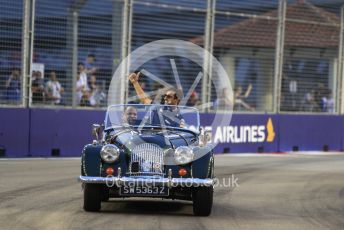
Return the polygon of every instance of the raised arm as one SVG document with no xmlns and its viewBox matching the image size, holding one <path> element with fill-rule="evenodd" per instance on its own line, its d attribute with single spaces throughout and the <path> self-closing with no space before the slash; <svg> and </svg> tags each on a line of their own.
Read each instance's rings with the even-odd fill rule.
<svg viewBox="0 0 344 230">
<path fill-rule="evenodd" d="M 140 71 L 139 73 L 132 73 L 129 75 L 129 79 L 131 83 L 132 83 L 137 94 L 141 102 L 141 103 L 146 104 L 151 104 L 152 100 L 147 96 L 140 85 L 138 81 L 140 75 Z"/>
<path fill-rule="evenodd" d="M 247 98 L 250 94 L 252 90 L 252 84 L 249 84 L 249 85 L 245 93 L 244 97 Z"/>
</svg>

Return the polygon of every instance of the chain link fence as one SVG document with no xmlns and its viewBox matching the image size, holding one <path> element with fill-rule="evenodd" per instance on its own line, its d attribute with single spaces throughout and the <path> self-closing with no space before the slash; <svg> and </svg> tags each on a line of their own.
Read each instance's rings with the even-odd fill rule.
<svg viewBox="0 0 344 230">
<path fill-rule="evenodd" d="M 336 95 L 338 85 L 337 81 L 342 75 L 342 70 L 338 71 L 339 59 L 339 46 L 343 44 L 340 39 L 341 21 L 340 6 L 337 7 L 325 4 L 318 6 L 306 1 L 292 1 L 286 5 L 284 20 L 285 20 L 284 47 L 282 76 L 281 89 L 281 111 L 306 112 L 326 112 L 333 113 L 340 110 L 336 105 L 335 100 L 339 100 L 339 95 Z"/>
<path fill-rule="evenodd" d="M 0 103 L 2 104 L 18 106 L 22 105 L 22 81 L 21 77 L 22 75 L 21 71 L 22 67 L 22 57 L 23 21 L 22 17 L 23 13 L 23 2 L 19 1 L 2 1 L 0 9 L 0 54 Z"/>
<path fill-rule="evenodd" d="M 187 0 L 62 0 L 57 2 L 50 0 L 26 0 L 20 1 L 0 0 L 0 58 L 0 106 L 79 108 L 103 108 L 107 106 L 107 92 L 113 74 L 120 62 L 132 51 L 149 42 L 161 39 L 179 39 L 193 42 L 210 51 L 224 66 L 230 78 L 234 92 L 234 98 L 229 98 L 228 88 L 221 89 L 221 97 L 217 99 L 214 86 L 205 86 L 204 82 L 198 82 L 187 105 L 196 106 L 209 102 L 213 105 L 208 110 L 226 106 L 234 102 L 234 112 L 254 112 L 333 113 L 343 113 L 343 15 L 342 8 L 343 2 L 319 0 L 277 1 Z M 186 92 L 194 82 L 197 75 L 203 69 L 189 60 L 179 57 L 162 56 L 148 62 L 142 67 L 170 84 L 175 84 L 173 76 L 173 65 L 177 66 L 182 91 Z M 156 92 L 162 86 L 144 74 L 139 82 L 146 92 Z M 128 83 L 125 90 L 126 102 L 137 103 L 132 85 Z"/>
</svg>

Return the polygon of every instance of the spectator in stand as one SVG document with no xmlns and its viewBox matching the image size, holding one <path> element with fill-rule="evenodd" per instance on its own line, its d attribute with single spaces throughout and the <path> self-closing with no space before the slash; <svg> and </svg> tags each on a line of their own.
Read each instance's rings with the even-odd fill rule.
<svg viewBox="0 0 344 230">
<path fill-rule="evenodd" d="M 90 103 L 88 102 L 89 94 L 89 89 L 85 67 L 83 63 L 79 63 L 78 66 L 78 72 L 76 86 L 77 96 L 77 100 L 78 104 L 82 106 L 86 106 Z"/>
<path fill-rule="evenodd" d="M 334 113 L 334 100 L 332 96 L 332 92 L 331 89 L 327 89 L 325 94 L 322 98 L 322 112 Z"/>
<path fill-rule="evenodd" d="M 89 102 L 91 106 L 100 106 L 101 102 L 105 97 L 105 93 L 103 91 L 102 93 L 101 87 L 97 84 L 97 80 L 95 75 L 93 73 L 90 78 L 90 89 Z"/>
<path fill-rule="evenodd" d="M 325 106 L 324 105 L 324 100 L 322 99 L 326 98 L 328 89 L 327 88 L 323 83 L 318 83 L 318 85 L 316 89 L 314 94 L 315 96 L 315 100 L 318 105 L 318 107 L 319 107 L 321 111 L 323 111 Z"/>
<path fill-rule="evenodd" d="M 80 77 L 80 74 L 78 74 L 76 86 L 77 95 L 77 99 L 78 105 L 83 106 L 90 106 L 89 101 L 89 91 L 87 90 L 85 90 L 85 86 L 83 82 Z"/>
<path fill-rule="evenodd" d="M 57 78 L 56 72 L 55 71 L 51 71 L 50 74 L 50 79 L 46 84 L 46 90 L 45 88 L 46 98 L 47 102 L 50 103 L 57 105 L 61 103 L 61 95 L 64 91 L 64 90 L 61 86 Z"/>
<path fill-rule="evenodd" d="M 32 75 L 33 79 L 31 88 L 32 92 L 32 103 L 35 104 L 40 104 L 44 102 L 44 80 L 41 71 L 33 71 Z"/>
<path fill-rule="evenodd" d="M 242 86 L 237 86 L 236 85 L 234 94 L 235 100 L 234 110 L 238 111 L 243 110 L 242 107 L 243 109 L 248 111 L 252 111 L 255 109 L 252 107 L 247 103 L 246 103 L 244 99 L 248 98 L 252 90 L 252 84 L 249 84 L 247 88 L 245 93 L 243 95 L 243 90 Z"/>
<path fill-rule="evenodd" d="M 89 77 L 94 74 L 96 73 L 97 69 L 95 66 L 95 64 L 96 58 L 94 54 L 88 54 L 88 55 L 84 63 L 85 69 L 85 71 L 88 77 Z"/>
<path fill-rule="evenodd" d="M 311 112 L 315 112 L 319 111 L 319 107 L 315 99 L 315 90 L 311 90 L 310 92 L 306 93 L 302 102 L 301 111 Z"/>
<path fill-rule="evenodd" d="M 21 95 L 21 85 L 20 70 L 16 68 L 13 68 L 11 74 L 6 82 L 6 86 L 5 84 L 6 90 L 6 99 L 11 103 L 17 103 L 20 101 Z"/>
<path fill-rule="evenodd" d="M 227 88 L 223 88 L 220 93 L 220 97 L 218 97 L 214 103 L 214 109 L 217 110 L 226 110 L 228 111 L 232 106 L 233 105 L 230 97 L 228 93 L 229 93 Z"/>
<path fill-rule="evenodd" d="M 199 99 L 198 93 L 195 91 L 193 91 L 190 96 L 189 100 L 187 101 L 186 106 L 196 107 L 200 105 L 201 103 Z"/>
</svg>

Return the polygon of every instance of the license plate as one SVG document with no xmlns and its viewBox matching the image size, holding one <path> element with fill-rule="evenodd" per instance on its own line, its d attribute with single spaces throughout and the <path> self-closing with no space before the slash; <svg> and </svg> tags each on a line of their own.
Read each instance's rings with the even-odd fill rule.
<svg viewBox="0 0 344 230">
<path fill-rule="evenodd" d="M 133 187 L 127 186 L 122 186 L 120 189 L 120 195 L 125 196 L 167 196 L 169 195 L 169 191 L 168 187 L 159 187 L 155 186 L 149 187 L 137 186 Z"/>
</svg>

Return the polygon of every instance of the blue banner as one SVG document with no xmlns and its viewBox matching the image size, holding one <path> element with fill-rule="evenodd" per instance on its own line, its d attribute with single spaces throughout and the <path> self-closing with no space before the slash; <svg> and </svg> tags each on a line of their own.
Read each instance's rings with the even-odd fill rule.
<svg viewBox="0 0 344 230">
<path fill-rule="evenodd" d="M 283 152 L 295 150 L 320 150 L 343 150 L 344 136 L 342 131 L 344 127 L 344 117 L 333 115 L 287 115 L 265 114 L 233 114 L 231 121 L 225 125 L 213 124 L 214 114 L 201 114 L 201 126 L 211 133 L 211 142 L 216 145 L 215 153 L 239 153 L 248 152 L 252 153 L 263 152 Z M 51 156 L 54 151 L 58 151 L 58 155 L 63 157 L 80 156 L 83 146 L 92 141 L 91 128 L 92 123 L 102 123 L 105 115 L 105 111 L 83 110 L 73 110 L 63 109 L 59 110 L 45 109 L 17 109 L 1 108 L 0 112 L 2 120 L 0 124 L 0 148 L 5 149 L 6 157 L 23 157 L 27 156 L 46 157 Z"/>
</svg>

